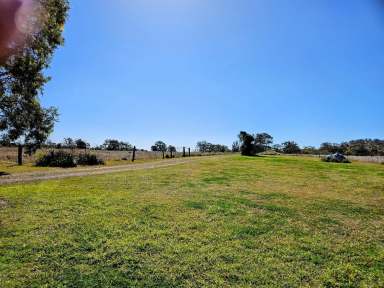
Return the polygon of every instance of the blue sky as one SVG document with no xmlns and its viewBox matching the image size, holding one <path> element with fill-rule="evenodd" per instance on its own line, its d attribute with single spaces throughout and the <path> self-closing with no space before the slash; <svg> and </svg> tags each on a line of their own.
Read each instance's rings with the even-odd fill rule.
<svg viewBox="0 0 384 288">
<path fill-rule="evenodd" d="M 94 144 L 100 144 L 105 138 L 117 138 L 145 148 L 160 139 L 177 146 L 194 146 L 197 141 L 203 140 L 230 145 L 240 130 L 252 132 L 268 132 L 275 137 L 275 143 L 294 139 L 301 145 L 317 145 L 326 141 L 337 142 L 358 138 L 384 138 L 384 8 L 378 0 L 115 0 L 72 0 L 69 19 L 65 31 L 66 45 L 56 52 L 49 74 L 54 78 L 47 86 L 42 99 L 44 104 L 58 107 L 61 115 L 51 139 L 57 142 L 65 137 L 81 137 Z"/>
</svg>

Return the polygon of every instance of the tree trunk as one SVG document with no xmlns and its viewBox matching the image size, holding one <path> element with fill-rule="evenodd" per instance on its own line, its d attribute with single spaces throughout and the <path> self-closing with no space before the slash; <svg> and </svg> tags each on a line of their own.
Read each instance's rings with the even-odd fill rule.
<svg viewBox="0 0 384 288">
<path fill-rule="evenodd" d="M 21 165 L 19 166 L 23 165 L 23 147 L 20 143 L 18 146 L 18 165 Z"/>
</svg>

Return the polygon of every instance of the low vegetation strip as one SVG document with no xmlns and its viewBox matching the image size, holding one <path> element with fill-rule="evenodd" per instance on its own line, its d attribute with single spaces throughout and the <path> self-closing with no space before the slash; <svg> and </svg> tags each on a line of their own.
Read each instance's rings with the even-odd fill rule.
<svg viewBox="0 0 384 288">
<path fill-rule="evenodd" d="M 327 163 L 315 158 L 286 157 L 282 156 L 254 157 L 227 156 L 198 158 L 194 161 L 155 170 L 147 169 L 104 175 L 71 178 L 18 185 L 0 186 L 0 199 L 7 204 L 0 208 L 0 287 L 384 287 L 384 165 L 357 163 L 346 164 Z"/>
<path fill-rule="evenodd" d="M 197 158 L 188 158 L 190 159 L 183 158 L 183 159 L 164 160 L 162 161 L 141 163 L 139 164 L 132 164 L 115 166 L 101 167 L 97 167 L 74 169 L 76 168 L 71 169 L 48 171 L 22 173 L 2 176 L 0 178 L 0 185 L 10 184 L 17 183 L 23 183 L 37 181 L 66 178 L 71 177 L 82 177 L 92 175 L 99 175 L 104 174 L 121 172 L 133 170 L 144 169 L 151 169 L 171 166 L 186 163 L 194 160 Z"/>
</svg>

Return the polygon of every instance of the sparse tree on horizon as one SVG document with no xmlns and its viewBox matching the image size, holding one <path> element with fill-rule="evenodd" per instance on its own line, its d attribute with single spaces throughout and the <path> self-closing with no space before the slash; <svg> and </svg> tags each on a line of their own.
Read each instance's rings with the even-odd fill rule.
<svg viewBox="0 0 384 288">
<path fill-rule="evenodd" d="M 297 154 L 301 153 L 301 150 L 299 146 L 296 142 L 292 141 L 288 141 L 283 143 L 282 144 L 282 149 L 283 153 L 290 154 Z"/>
<path fill-rule="evenodd" d="M 81 139 L 77 139 L 76 141 L 75 139 L 76 148 L 79 149 L 84 149 L 84 150 L 90 147 L 90 144 L 85 141 Z"/>
<path fill-rule="evenodd" d="M 240 145 L 239 141 L 234 141 L 232 145 L 232 152 L 240 152 Z"/>
<path fill-rule="evenodd" d="M 157 152 L 157 151 L 160 152 L 165 152 L 167 149 L 167 144 L 162 141 L 157 141 L 151 148 L 152 151 Z"/>
<path fill-rule="evenodd" d="M 255 144 L 265 151 L 268 149 L 270 149 L 272 144 L 273 144 L 273 138 L 270 134 L 263 132 L 265 133 L 259 133 L 254 136 L 255 141 L 254 139 Z"/>
</svg>

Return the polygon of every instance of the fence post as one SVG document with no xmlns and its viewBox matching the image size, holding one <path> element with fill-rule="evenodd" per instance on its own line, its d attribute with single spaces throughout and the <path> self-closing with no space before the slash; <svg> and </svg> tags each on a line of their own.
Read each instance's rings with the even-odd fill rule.
<svg viewBox="0 0 384 288">
<path fill-rule="evenodd" d="M 163 149 L 162 154 L 162 159 L 165 159 L 165 151 Z"/>
<path fill-rule="evenodd" d="M 133 149 L 132 158 L 132 162 L 136 161 L 135 160 L 135 158 L 136 154 L 135 156 L 136 152 L 136 146 L 134 146 Z"/>
<path fill-rule="evenodd" d="M 191 157 L 191 148 L 188 148 L 188 157 Z"/>
<path fill-rule="evenodd" d="M 18 146 L 18 164 L 19 166 L 23 165 L 23 147 L 20 143 Z"/>
<path fill-rule="evenodd" d="M 183 157 L 186 157 L 186 149 L 187 148 L 183 147 Z"/>
<path fill-rule="evenodd" d="M 173 156 L 173 152 L 171 148 L 170 150 L 170 157 L 172 160 Z"/>
</svg>

